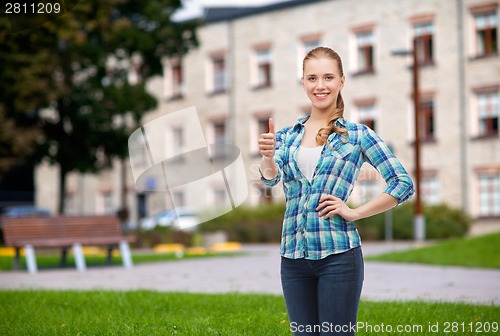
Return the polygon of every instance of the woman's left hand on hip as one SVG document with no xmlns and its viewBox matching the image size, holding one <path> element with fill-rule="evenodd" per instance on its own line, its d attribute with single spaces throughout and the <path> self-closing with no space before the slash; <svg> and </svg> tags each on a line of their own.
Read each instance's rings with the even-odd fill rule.
<svg viewBox="0 0 500 336">
<path fill-rule="evenodd" d="M 341 199 L 336 197 L 332 195 L 322 195 L 319 201 L 319 205 L 316 208 L 317 211 L 319 211 L 319 216 L 324 216 L 324 220 L 332 217 L 336 214 L 340 216 L 349 221 L 353 221 L 357 219 L 356 211 L 348 207 Z"/>
</svg>

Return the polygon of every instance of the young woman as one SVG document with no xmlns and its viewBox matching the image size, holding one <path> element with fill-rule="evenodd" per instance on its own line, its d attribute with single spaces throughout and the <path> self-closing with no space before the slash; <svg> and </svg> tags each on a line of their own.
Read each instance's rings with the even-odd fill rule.
<svg viewBox="0 0 500 336">
<path fill-rule="evenodd" d="M 267 186 L 275 186 L 282 178 L 286 199 L 286 207 L 282 232 L 281 253 L 281 281 L 290 322 L 290 330 L 296 335 L 354 335 L 358 307 L 364 275 L 364 267 L 360 239 L 354 221 L 383 212 L 409 199 L 414 192 L 413 184 L 407 172 L 380 137 L 365 125 L 352 123 L 343 118 L 344 104 L 341 93 L 345 80 L 341 59 L 335 51 L 326 47 L 319 47 L 310 51 L 304 59 L 302 85 L 311 103 L 311 114 L 300 119 L 292 126 L 286 127 L 275 133 L 273 119 L 269 120 L 269 132 L 260 136 L 259 147 L 262 158 L 260 165 L 262 180 Z M 386 189 L 376 198 L 356 208 L 349 208 L 345 203 L 351 192 L 365 161 L 377 169 L 387 183 Z"/>
</svg>

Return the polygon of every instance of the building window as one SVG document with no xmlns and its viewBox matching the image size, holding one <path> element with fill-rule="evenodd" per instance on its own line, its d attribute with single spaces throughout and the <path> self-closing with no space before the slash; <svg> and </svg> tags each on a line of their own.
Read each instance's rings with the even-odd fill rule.
<svg viewBox="0 0 500 336">
<path fill-rule="evenodd" d="M 257 119 L 257 132 L 256 139 L 258 139 L 259 138 L 261 134 L 268 133 L 269 133 L 269 117 L 266 118 L 262 117 Z M 260 157 L 258 146 L 256 146 L 256 143 L 251 145 L 255 145 L 255 155 L 259 157 Z"/>
<path fill-rule="evenodd" d="M 429 175 L 423 177 L 421 182 L 422 196 L 423 201 L 427 204 L 434 205 L 440 203 L 439 192 L 439 187 L 438 180 L 436 175 Z"/>
<path fill-rule="evenodd" d="M 146 143 L 146 139 L 142 133 L 135 133 L 134 131 L 134 135 L 130 136 L 128 146 L 130 154 L 130 159 L 132 167 L 136 169 L 147 169 L 151 164 Z"/>
<path fill-rule="evenodd" d="M 308 41 L 303 43 L 303 48 L 305 51 L 304 57 L 309 51 L 310 51 L 315 48 L 320 46 L 320 42 L 318 38 L 317 40 Z"/>
<path fill-rule="evenodd" d="M 113 214 L 114 212 L 113 200 L 111 192 L 103 192 L 102 194 L 103 206 L 104 214 Z"/>
<path fill-rule="evenodd" d="M 215 124 L 214 122 L 214 127 L 215 143 L 218 144 L 223 144 L 225 143 L 226 131 L 226 127 L 225 122 L 216 122 Z"/>
<path fill-rule="evenodd" d="M 298 67 L 298 79 L 302 78 L 303 74 L 303 60 L 307 53 L 313 49 L 320 46 L 320 34 L 308 34 L 310 35 L 305 35 L 300 38 L 300 42 L 298 50 L 298 55 L 297 59 Z"/>
<path fill-rule="evenodd" d="M 184 131 L 182 127 L 173 127 L 171 128 L 172 136 L 172 142 L 171 146 L 164 146 L 167 148 L 171 149 L 175 155 L 179 155 L 184 153 L 184 147 L 185 143 L 184 136 Z M 169 155 L 171 153 L 167 153 L 167 158 Z"/>
<path fill-rule="evenodd" d="M 216 188 L 213 190 L 214 196 L 214 204 L 217 206 L 225 204 L 227 201 L 226 197 L 227 193 L 226 189 L 220 188 Z"/>
<path fill-rule="evenodd" d="M 183 77 L 183 70 L 182 63 L 180 59 L 171 59 L 166 61 L 165 68 L 165 95 L 167 99 L 172 100 L 179 99 L 183 97 L 184 90 Z"/>
<path fill-rule="evenodd" d="M 376 118 L 377 116 L 375 104 L 362 104 L 357 106 L 358 118 L 360 123 L 364 124 L 370 128 L 375 131 L 376 127 Z"/>
<path fill-rule="evenodd" d="M 417 54 L 419 65 L 426 65 L 433 64 L 433 34 L 434 30 L 433 23 L 429 22 L 424 23 L 418 23 L 414 24 L 414 33 L 417 44 L 418 56 Z"/>
<path fill-rule="evenodd" d="M 374 72 L 374 35 L 373 31 L 365 31 L 356 33 L 357 59 L 357 73 L 370 73 Z"/>
<path fill-rule="evenodd" d="M 213 123 L 213 127 L 214 141 L 215 147 L 213 152 L 212 155 L 217 158 L 218 157 L 222 157 L 225 155 L 226 133 L 226 125 L 225 121 L 218 121 Z"/>
<path fill-rule="evenodd" d="M 378 183 L 377 180 L 361 180 L 359 181 L 360 193 L 360 200 L 361 204 L 364 204 L 375 198 L 379 195 L 381 191 Z"/>
<path fill-rule="evenodd" d="M 435 120 L 434 113 L 434 103 L 433 99 L 425 99 L 420 102 L 420 123 L 419 127 L 420 131 L 420 141 L 435 141 L 435 128 L 434 124 Z"/>
<path fill-rule="evenodd" d="M 498 53 L 497 36 L 497 16 L 496 12 L 488 12 L 486 13 L 478 13 L 474 15 L 476 42 L 476 52 L 478 57 L 486 56 Z"/>
<path fill-rule="evenodd" d="M 272 82 L 271 69 L 272 71 L 271 53 L 271 49 L 263 49 L 259 50 L 256 50 L 257 74 L 256 88 L 261 88 L 270 87 Z"/>
<path fill-rule="evenodd" d="M 185 195 L 183 191 L 174 191 L 176 192 L 172 192 L 172 199 L 175 206 L 176 207 L 181 207 L 185 206 Z"/>
<path fill-rule="evenodd" d="M 183 130 L 181 127 L 175 127 L 172 129 L 174 145 L 177 147 L 181 147 L 181 149 L 184 145 L 184 141 Z"/>
<path fill-rule="evenodd" d="M 477 92 L 477 100 L 478 120 L 479 124 L 478 135 L 480 137 L 485 137 L 498 136 L 499 132 L 500 101 L 499 93 L 497 89 L 496 91 L 484 92 Z"/>
<path fill-rule="evenodd" d="M 269 133 L 269 118 L 262 118 L 257 120 L 258 128 L 258 135 L 266 133 Z"/>
<path fill-rule="evenodd" d="M 176 97 L 181 97 L 182 93 L 181 88 L 182 90 L 183 79 L 182 66 L 179 62 L 178 64 L 174 65 L 172 69 L 172 73 L 173 91 L 173 96 Z"/>
<path fill-rule="evenodd" d="M 480 213 L 480 217 L 496 217 L 500 216 L 500 172 L 495 174 L 487 174 L 479 176 L 479 191 Z"/>
<path fill-rule="evenodd" d="M 267 110 L 263 110 L 259 111 L 253 113 L 253 118 L 250 127 L 249 131 L 252 136 L 249 137 L 249 147 L 253 157 L 260 157 L 258 143 L 254 140 L 259 138 L 261 134 L 268 133 L 269 131 L 269 119 L 273 113 Z"/>
<path fill-rule="evenodd" d="M 225 61 L 223 57 L 212 58 L 213 78 L 213 93 L 215 94 L 220 93 L 224 93 L 226 90 L 226 68 Z"/>
</svg>

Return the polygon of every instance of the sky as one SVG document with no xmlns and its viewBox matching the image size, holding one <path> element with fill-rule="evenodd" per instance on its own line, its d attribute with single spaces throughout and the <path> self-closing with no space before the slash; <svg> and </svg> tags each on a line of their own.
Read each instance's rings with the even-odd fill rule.
<svg viewBox="0 0 500 336">
<path fill-rule="evenodd" d="M 183 20 L 188 19 L 194 17 L 198 17 L 203 15 L 203 7 L 230 6 L 258 6 L 281 2 L 290 1 L 288 0 L 183 0 L 184 8 L 176 13 L 174 17 L 175 20 Z"/>
</svg>

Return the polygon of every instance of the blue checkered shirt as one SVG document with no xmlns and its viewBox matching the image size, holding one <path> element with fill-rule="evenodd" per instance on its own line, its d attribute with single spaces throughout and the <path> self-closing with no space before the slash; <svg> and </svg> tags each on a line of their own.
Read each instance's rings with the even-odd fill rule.
<svg viewBox="0 0 500 336">
<path fill-rule="evenodd" d="M 276 133 L 276 147 L 274 159 L 278 166 L 278 174 L 273 180 L 268 180 L 261 176 L 262 182 L 268 186 L 275 186 L 283 177 L 283 184 L 286 200 L 286 207 L 282 231 L 281 256 L 292 259 L 303 258 L 317 260 L 332 254 L 344 252 L 361 245 L 361 239 L 354 223 L 346 220 L 337 214 L 328 220 L 318 216 L 317 208 L 321 195 L 334 195 L 345 202 L 351 193 L 363 163 L 367 162 L 377 169 L 387 184 L 384 192 L 396 198 L 399 204 L 409 199 L 414 193 L 413 183 L 405 169 L 383 141 L 376 133 L 365 125 L 352 123 L 340 118 L 336 120 L 336 126 L 348 129 L 348 138 L 333 132 L 328 138 L 328 146 L 324 145 L 311 182 L 303 175 L 297 164 L 296 157 L 305 129 L 304 123 L 309 116 L 298 119 L 295 125 L 284 128 Z"/>
</svg>

